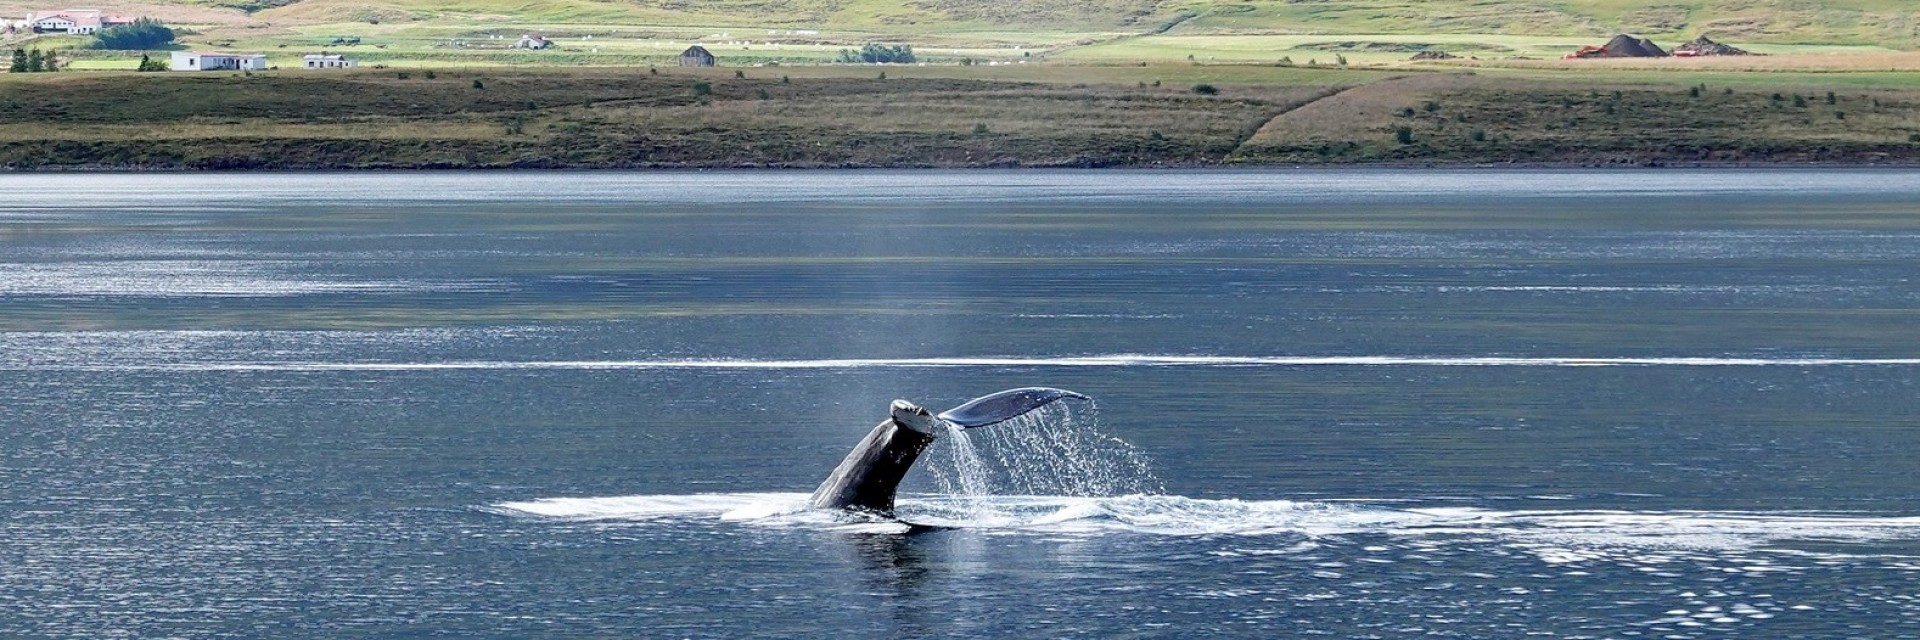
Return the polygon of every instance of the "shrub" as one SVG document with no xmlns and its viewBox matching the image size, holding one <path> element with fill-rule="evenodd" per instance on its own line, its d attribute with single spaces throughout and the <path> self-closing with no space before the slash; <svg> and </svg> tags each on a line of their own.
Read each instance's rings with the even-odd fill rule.
<svg viewBox="0 0 1920 640">
<path fill-rule="evenodd" d="M 1837 104 L 1837 95 L 1832 91 L 1827 91 L 1825 96 L 1826 104 L 1831 105 Z"/>
<path fill-rule="evenodd" d="M 1792 98 L 1793 106 L 1797 108 L 1803 108 L 1807 106 L 1807 103 L 1804 97 L 1796 93 Z"/>
<path fill-rule="evenodd" d="M 1913 133 L 1908 135 L 1908 141 L 1914 143 L 1920 143 L 1920 133 Z"/>
<path fill-rule="evenodd" d="M 1394 135 L 1397 142 L 1403 145 L 1409 145 L 1413 143 L 1412 127 L 1402 125 L 1395 127 Z"/>
<path fill-rule="evenodd" d="M 156 49 L 174 41 L 176 33 L 160 22 L 149 18 L 140 18 L 129 24 L 114 26 L 96 32 L 94 41 L 89 48 L 107 50 L 147 50 Z"/>
<path fill-rule="evenodd" d="M 472 80 L 472 88 L 477 89 L 485 89 L 483 81 L 479 79 Z"/>
<path fill-rule="evenodd" d="M 764 101 L 766 100 L 770 100 L 771 96 L 764 88 L 759 88 L 761 89 L 757 89 L 756 94 L 757 99 Z"/>
<path fill-rule="evenodd" d="M 703 79 L 694 81 L 692 85 L 692 93 L 697 97 L 701 97 L 710 96 L 712 92 L 712 87 L 710 83 Z"/>
<path fill-rule="evenodd" d="M 424 77 L 430 80 L 436 78 L 436 74 L 433 70 L 429 70 L 424 72 Z"/>
<path fill-rule="evenodd" d="M 1435 101 L 1430 100 L 1423 103 L 1423 110 L 1430 113 L 1438 111 L 1440 109 L 1440 105 Z"/>
<path fill-rule="evenodd" d="M 978 136 L 983 136 L 989 134 L 989 127 L 983 123 L 976 123 L 972 130 L 973 135 Z"/>
<path fill-rule="evenodd" d="M 396 74 L 397 78 L 401 80 L 405 80 L 410 79 L 411 75 L 409 72 L 397 72 Z"/>
<path fill-rule="evenodd" d="M 1476 142 L 1484 142 L 1486 139 L 1486 132 L 1482 129 L 1475 128 L 1470 133 L 1470 138 Z"/>
<path fill-rule="evenodd" d="M 154 72 L 167 71 L 171 68 L 169 61 L 155 60 L 148 55 L 143 55 L 136 70 L 137 72 Z"/>
<path fill-rule="evenodd" d="M 1203 83 L 1194 85 L 1191 90 L 1195 93 L 1201 95 L 1216 95 L 1220 92 L 1218 88 L 1210 84 Z"/>
<path fill-rule="evenodd" d="M 735 79 L 745 79 L 746 77 L 743 70 L 735 70 L 734 75 Z"/>
</svg>

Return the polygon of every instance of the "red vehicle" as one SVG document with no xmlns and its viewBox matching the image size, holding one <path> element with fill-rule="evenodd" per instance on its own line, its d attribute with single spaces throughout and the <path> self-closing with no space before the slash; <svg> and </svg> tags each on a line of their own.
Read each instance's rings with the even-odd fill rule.
<svg viewBox="0 0 1920 640">
<path fill-rule="evenodd" d="M 1609 55 L 1606 49 L 1600 46 L 1589 45 L 1583 47 L 1577 51 L 1572 53 L 1566 54 L 1562 59 L 1582 59 L 1608 57 Z"/>
</svg>

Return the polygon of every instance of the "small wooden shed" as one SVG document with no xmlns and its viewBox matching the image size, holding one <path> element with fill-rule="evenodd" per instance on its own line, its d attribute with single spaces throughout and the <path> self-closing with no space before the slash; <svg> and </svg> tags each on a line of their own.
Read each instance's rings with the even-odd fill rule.
<svg viewBox="0 0 1920 640">
<path fill-rule="evenodd" d="M 716 57 L 702 46 L 694 45 L 683 51 L 678 60 L 680 66 L 709 67 L 716 66 Z"/>
</svg>

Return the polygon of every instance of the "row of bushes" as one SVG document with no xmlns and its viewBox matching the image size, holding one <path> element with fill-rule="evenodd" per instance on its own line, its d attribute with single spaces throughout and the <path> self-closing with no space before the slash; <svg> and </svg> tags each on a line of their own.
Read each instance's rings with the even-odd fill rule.
<svg viewBox="0 0 1920 640">
<path fill-rule="evenodd" d="M 846 63 L 913 63 L 917 60 L 910 45 L 897 45 L 891 46 L 874 43 L 867 43 L 858 51 L 844 49 L 840 51 L 839 61 Z"/>
</svg>

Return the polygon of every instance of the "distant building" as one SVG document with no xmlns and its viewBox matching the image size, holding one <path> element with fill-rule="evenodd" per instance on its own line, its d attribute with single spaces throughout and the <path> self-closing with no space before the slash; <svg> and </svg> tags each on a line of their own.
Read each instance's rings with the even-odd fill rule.
<svg viewBox="0 0 1920 640">
<path fill-rule="evenodd" d="M 310 54 L 303 57 L 304 69 L 339 69 L 354 68 L 358 66 L 358 62 L 343 55 L 333 54 Z"/>
<path fill-rule="evenodd" d="M 45 12 L 29 15 L 27 22 L 30 29 L 37 33 L 63 33 L 73 35 L 91 35 L 104 28 L 133 23 L 131 19 L 108 15 L 97 9 L 69 9 L 56 12 Z"/>
<path fill-rule="evenodd" d="M 685 50 L 678 58 L 679 66 L 710 67 L 716 66 L 717 58 L 702 46 L 696 45 Z"/>
<path fill-rule="evenodd" d="M 267 57 L 263 54 L 244 54 L 213 52 L 172 52 L 170 69 L 174 71 L 262 70 L 267 69 Z"/>
<path fill-rule="evenodd" d="M 547 49 L 554 45 L 553 41 L 547 39 L 540 35 L 536 35 L 528 34 L 519 39 L 513 46 L 515 48 L 535 50 Z"/>
</svg>

